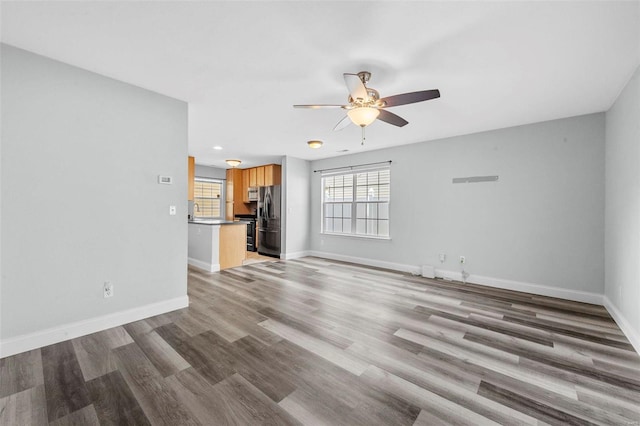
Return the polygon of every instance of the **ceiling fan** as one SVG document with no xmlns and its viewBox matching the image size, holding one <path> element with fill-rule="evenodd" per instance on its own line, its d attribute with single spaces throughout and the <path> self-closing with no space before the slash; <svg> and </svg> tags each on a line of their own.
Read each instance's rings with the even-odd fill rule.
<svg viewBox="0 0 640 426">
<path fill-rule="evenodd" d="M 347 111 L 347 115 L 337 123 L 333 130 L 338 131 L 348 126 L 351 122 L 363 128 L 372 123 L 377 119 L 399 127 L 405 126 L 409 122 L 399 116 L 386 110 L 386 108 L 426 101 L 440 97 L 440 93 L 438 89 L 412 92 L 381 98 L 377 90 L 366 86 L 371 76 L 370 72 L 362 71 L 356 74 L 344 73 L 343 75 L 349 94 L 347 105 L 324 104 L 314 105 L 294 105 L 295 108 L 309 108 L 313 109 L 328 108 L 341 108 Z"/>
</svg>

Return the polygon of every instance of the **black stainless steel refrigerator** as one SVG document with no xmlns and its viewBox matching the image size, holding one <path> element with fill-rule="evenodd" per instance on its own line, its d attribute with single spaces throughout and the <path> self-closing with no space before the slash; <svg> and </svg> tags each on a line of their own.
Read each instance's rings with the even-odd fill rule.
<svg viewBox="0 0 640 426">
<path fill-rule="evenodd" d="M 281 188 L 278 184 L 274 186 L 259 187 L 258 210 L 258 253 L 279 258 L 281 253 Z"/>
</svg>

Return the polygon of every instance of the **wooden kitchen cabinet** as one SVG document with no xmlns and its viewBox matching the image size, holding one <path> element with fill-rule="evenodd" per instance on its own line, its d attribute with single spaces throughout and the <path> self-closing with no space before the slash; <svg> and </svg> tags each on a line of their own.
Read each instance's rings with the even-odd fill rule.
<svg viewBox="0 0 640 426">
<path fill-rule="evenodd" d="M 257 186 L 256 182 L 257 174 L 257 170 L 256 168 L 253 168 L 249 169 L 249 185 L 250 187 L 254 187 Z"/>
<path fill-rule="evenodd" d="M 264 166 L 260 166 L 255 169 L 257 169 L 256 174 L 256 184 L 258 187 L 265 186 L 265 173 L 264 175 L 265 168 Z"/>
<path fill-rule="evenodd" d="M 271 164 L 264 166 L 264 186 L 279 185 L 281 184 L 281 165 Z"/>
<path fill-rule="evenodd" d="M 189 155 L 188 160 L 188 201 L 194 201 L 195 176 L 195 158 Z"/>
<path fill-rule="evenodd" d="M 222 225 L 219 230 L 219 264 L 221 270 L 238 266 L 241 266 L 246 258 L 246 226 L 242 223 Z"/>
<path fill-rule="evenodd" d="M 226 169 L 226 199 L 227 203 L 225 211 L 225 216 L 226 220 L 234 220 L 234 216 L 237 214 L 250 214 L 251 210 L 249 205 L 244 203 L 243 186 L 243 169 Z"/>
<path fill-rule="evenodd" d="M 227 169 L 226 172 L 226 201 L 229 202 L 233 202 L 234 200 L 234 177 L 233 170 L 235 169 Z"/>
<path fill-rule="evenodd" d="M 234 202 L 227 201 L 225 204 L 225 220 L 233 221 L 234 219 Z"/>
<path fill-rule="evenodd" d="M 249 203 L 248 192 L 250 178 L 249 173 L 250 175 L 250 169 L 243 169 L 242 172 L 242 199 L 244 203 Z"/>
</svg>

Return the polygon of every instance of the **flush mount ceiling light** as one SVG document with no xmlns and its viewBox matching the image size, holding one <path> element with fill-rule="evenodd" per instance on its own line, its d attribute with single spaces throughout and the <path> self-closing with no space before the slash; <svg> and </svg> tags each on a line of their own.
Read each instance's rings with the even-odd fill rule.
<svg viewBox="0 0 640 426">
<path fill-rule="evenodd" d="M 374 122 L 380 113 L 379 109 L 371 107 L 358 107 L 348 111 L 347 114 L 353 123 L 361 127 L 364 127 L 369 125 Z"/>
<path fill-rule="evenodd" d="M 224 161 L 231 167 L 234 168 L 240 165 L 241 163 L 241 161 L 236 159 L 229 159 Z"/>
<path fill-rule="evenodd" d="M 317 149 L 320 148 L 323 144 L 323 142 L 319 140 L 311 140 L 307 142 L 308 146 L 313 149 Z"/>
</svg>

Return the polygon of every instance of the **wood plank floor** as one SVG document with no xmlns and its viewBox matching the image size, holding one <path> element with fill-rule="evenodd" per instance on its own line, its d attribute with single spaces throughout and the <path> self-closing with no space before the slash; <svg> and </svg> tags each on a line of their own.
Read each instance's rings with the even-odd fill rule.
<svg viewBox="0 0 640 426">
<path fill-rule="evenodd" d="M 548 425 L 640 425 L 640 358 L 603 307 L 479 286 L 427 279 L 391 271 L 309 257 L 290 261 L 273 260 L 210 274 L 189 270 L 189 308 L 151 318 L 0 360 L 0 425 L 227 425 L 267 424 L 422 425 Z"/>
</svg>

